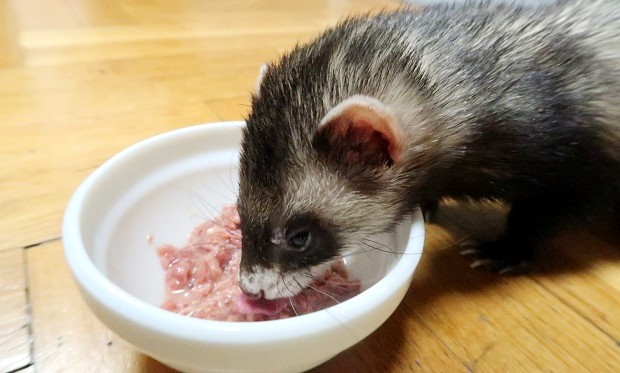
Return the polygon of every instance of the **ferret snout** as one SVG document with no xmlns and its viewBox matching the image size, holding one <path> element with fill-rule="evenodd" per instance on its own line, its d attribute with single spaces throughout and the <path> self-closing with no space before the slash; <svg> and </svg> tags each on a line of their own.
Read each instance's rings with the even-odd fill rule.
<svg viewBox="0 0 620 373">
<path fill-rule="evenodd" d="M 263 299 L 265 294 L 263 290 L 259 289 L 250 285 L 248 285 L 248 282 L 239 280 L 239 284 L 240 288 L 245 295 L 249 298 L 255 300 Z"/>
<path fill-rule="evenodd" d="M 247 296 L 252 299 L 260 299 L 265 297 L 265 293 L 260 284 L 260 278 L 254 273 L 250 270 L 241 269 L 239 275 L 239 286 L 243 293 Z"/>
<path fill-rule="evenodd" d="M 322 271 L 315 273 L 308 269 L 296 271 L 283 272 L 274 268 L 265 268 L 260 266 L 256 266 L 248 270 L 241 269 L 239 276 L 239 285 L 243 293 L 249 297 L 255 299 L 264 299 L 271 300 L 281 298 L 286 298 L 294 296 L 301 292 L 310 284 L 312 277 L 322 273 Z"/>
</svg>

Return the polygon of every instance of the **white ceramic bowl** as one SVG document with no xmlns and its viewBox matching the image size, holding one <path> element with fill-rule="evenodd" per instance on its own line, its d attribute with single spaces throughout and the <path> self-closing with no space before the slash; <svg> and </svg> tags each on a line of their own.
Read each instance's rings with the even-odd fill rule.
<svg viewBox="0 0 620 373">
<path fill-rule="evenodd" d="M 195 225 L 214 214 L 217 207 L 234 202 L 237 177 L 238 150 L 243 122 L 229 122 L 194 126 L 159 135 L 130 147 L 109 160 L 84 181 L 71 198 L 64 217 L 63 234 L 65 256 L 86 302 L 101 321 L 114 332 L 144 353 L 174 368 L 188 372 L 235 372 L 244 371 L 267 372 L 298 372 L 316 366 L 363 339 L 383 323 L 402 300 L 420 258 L 424 239 L 423 221 L 419 213 L 395 232 L 377 238 L 403 255 L 396 255 L 374 250 L 346 258 L 351 276 L 359 278 L 366 289 L 358 296 L 322 311 L 282 320 L 247 323 L 210 321 L 181 316 L 159 308 L 164 299 L 164 275 L 155 249 L 163 243 L 182 245 Z"/>
</svg>

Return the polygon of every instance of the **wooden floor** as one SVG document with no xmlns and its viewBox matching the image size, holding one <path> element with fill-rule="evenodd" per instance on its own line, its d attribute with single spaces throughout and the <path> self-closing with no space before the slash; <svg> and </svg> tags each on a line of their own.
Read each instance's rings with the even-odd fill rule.
<svg viewBox="0 0 620 373">
<path fill-rule="evenodd" d="M 0 372 L 169 372 L 168 368 L 138 353 L 100 324 L 81 301 L 63 258 L 60 227 L 64 206 L 77 185 L 102 162 L 128 145 L 155 134 L 196 123 L 241 119 L 247 110 L 248 98 L 259 66 L 344 16 L 397 5 L 386 0 L 258 0 L 254 1 L 144 0 L 0 0 Z M 563 232 L 550 246 L 537 270 L 529 276 L 504 278 L 472 270 L 455 243 L 463 238 L 462 227 L 485 229 L 501 223 L 501 218 L 481 218 L 472 206 L 460 207 L 450 204 L 440 210 L 439 221 L 451 230 L 428 224 L 426 250 L 407 297 L 397 311 L 379 330 L 357 345 L 313 371 L 317 372 L 500 371 L 564 371 L 620 372 L 620 237 L 613 223 L 599 223 L 593 229 Z"/>
</svg>

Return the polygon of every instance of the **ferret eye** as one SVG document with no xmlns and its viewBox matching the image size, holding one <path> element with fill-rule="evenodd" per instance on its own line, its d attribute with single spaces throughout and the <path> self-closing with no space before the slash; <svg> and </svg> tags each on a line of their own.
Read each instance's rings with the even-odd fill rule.
<svg viewBox="0 0 620 373">
<path fill-rule="evenodd" d="M 305 249 L 309 244 L 311 240 L 311 235 L 309 230 L 300 230 L 296 231 L 289 235 L 288 240 L 288 244 L 293 248 L 300 250 Z"/>
</svg>

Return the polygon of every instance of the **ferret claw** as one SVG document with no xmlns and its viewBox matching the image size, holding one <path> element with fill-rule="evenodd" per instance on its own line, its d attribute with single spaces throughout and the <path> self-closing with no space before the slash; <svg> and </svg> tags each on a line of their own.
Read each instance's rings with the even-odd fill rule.
<svg viewBox="0 0 620 373">
<path fill-rule="evenodd" d="M 507 266 L 499 270 L 498 273 L 501 275 L 515 275 L 522 274 L 527 271 L 529 265 L 525 262 L 521 262 L 521 263 L 514 265 Z"/>
<path fill-rule="evenodd" d="M 488 267 L 496 263 L 496 261 L 492 259 L 478 259 L 471 263 L 470 266 L 473 269 L 481 267 Z"/>
<path fill-rule="evenodd" d="M 514 254 L 514 250 L 507 252 L 499 245 L 495 242 L 480 243 L 474 239 L 467 238 L 457 244 L 460 248 L 459 252 L 461 256 L 468 257 L 471 262 L 470 268 L 475 269 L 479 269 L 507 276 L 523 274 L 528 272 L 529 268 L 529 264 L 528 259 Z"/>
<path fill-rule="evenodd" d="M 469 249 L 464 249 L 459 252 L 461 256 L 475 256 L 479 254 L 480 254 L 480 250 L 479 250 L 475 248 L 467 248 Z"/>
<path fill-rule="evenodd" d="M 461 247 L 470 247 L 477 246 L 480 244 L 479 241 L 478 241 L 474 239 L 468 239 L 458 242 L 458 246 Z"/>
</svg>

